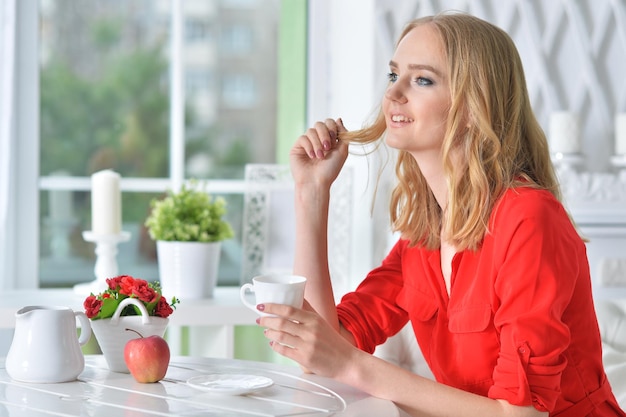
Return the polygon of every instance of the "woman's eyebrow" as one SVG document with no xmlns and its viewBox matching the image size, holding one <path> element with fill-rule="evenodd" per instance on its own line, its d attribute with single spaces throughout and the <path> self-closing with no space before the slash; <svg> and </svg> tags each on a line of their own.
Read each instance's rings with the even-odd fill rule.
<svg viewBox="0 0 626 417">
<path fill-rule="evenodd" d="M 426 70 L 431 72 L 437 75 L 437 76 L 441 76 L 441 72 L 432 66 L 424 64 L 409 64 L 408 67 L 409 70 Z M 389 63 L 389 66 L 393 68 L 399 68 L 399 65 L 395 62 L 392 59 Z"/>
</svg>

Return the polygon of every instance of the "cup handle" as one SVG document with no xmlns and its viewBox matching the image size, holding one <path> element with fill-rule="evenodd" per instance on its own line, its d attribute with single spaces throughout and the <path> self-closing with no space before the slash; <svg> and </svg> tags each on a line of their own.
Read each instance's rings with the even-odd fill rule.
<svg viewBox="0 0 626 417">
<path fill-rule="evenodd" d="M 245 283 L 240 289 L 240 297 L 243 304 L 250 309 L 258 313 L 257 307 L 246 300 L 246 295 L 247 291 L 254 292 L 254 286 L 250 283 Z"/>
<path fill-rule="evenodd" d="M 84 346 L 88 342 L 90 338 L 92 333 L 91 326 L 90 322 L 85 313 L 78 311 L 77 313 L 75 310 L 74 314 L 79 320 L 81 327 L 80 338 L 79 336 L 78 342 L 80 346 Z"/>
</svg>

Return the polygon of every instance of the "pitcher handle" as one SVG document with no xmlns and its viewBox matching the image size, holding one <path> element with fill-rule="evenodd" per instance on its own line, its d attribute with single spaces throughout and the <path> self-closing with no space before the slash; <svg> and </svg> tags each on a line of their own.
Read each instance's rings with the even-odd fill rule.
<svg viewBox="0 0 626 417">
<path fill-rule="evenodd" d="M 81 327 L 80 337 L 78 338 L 78 342 L 80 346 L 84 346 L 88 342 L 90 338 L 92 333 L 90 321 L 84 312 L 78 311 L 74 312 L 75 317 L 79 319 Z"/>
<path fill-rule="evenodd" d="M 149 314 L 144 304 L 136 298 L 129 297 L 121 301 L 116 310 L 111 318 L 111 324 L 116 326 L 119 321 L 120 316 L 122 312 L 125 307 L 131 304 L 135 306 L 140 310 L 142 318 L 142 324 L 148 324 L 150 320 Z"/>
</svg>

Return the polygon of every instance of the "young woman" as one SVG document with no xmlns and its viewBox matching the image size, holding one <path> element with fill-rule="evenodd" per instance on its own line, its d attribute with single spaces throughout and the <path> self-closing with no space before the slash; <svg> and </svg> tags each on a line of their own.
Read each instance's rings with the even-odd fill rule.
<svg viewBox="0 0 626 417">
<path fill-rule="evenodd" d="M 305 310 L 274 304 L 258 305 L 259 309 L 278 316 L 258 319 L 274 350 L 316 374 L 332 377 L 378 397 L 387 398 L 415 416 L 623 416 L 603 370 L 600 337 L 593 302 L 585 245 L 560 202 L 559 187 L 551 165 L 546 139 L 532 112 L 520 59 L 511 38 L 493 25 L 466 14 L 445 14 L 411 21 L 402 34 L 390 63 L 389 82 L 378 119 L 368 128 L 348 133 L 340 119 L 318 122 L 296 141 L 289 157 L 296 186 L 296 242 L 295 273 L 308 277 Z M 355 292 L 348 294 L 335 306 L 327 260 L 327 227 L 330 187 L 346 160 L 349 143 L 369 143 L 382 138 L 399 153 L 396 169 L 398 181 L 390 202 L 392 225 L 402 236 L 381 265 L 370 273 Z M 370 355 L 376 346 L 401 329 L 410 320 L 422 351 L 437 382 L 426 379 Z"/>
</svg>

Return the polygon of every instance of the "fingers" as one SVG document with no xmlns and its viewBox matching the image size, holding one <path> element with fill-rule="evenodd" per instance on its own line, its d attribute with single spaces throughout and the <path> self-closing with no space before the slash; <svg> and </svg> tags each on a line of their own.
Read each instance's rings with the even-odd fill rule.
<svg viewBox="0 0 626 417">
<path fill-rule="evenodd" d="M 285 305 L 268 303 L 263 305 L 262 311 L 274 316 L 264 316 L 258 319 L 257 323 L 264 327 L 264 336 L 268 339 L 272 350 L 279 354 L 295 361 L 307 372 L 333 377 L 347 361 L 346 360 L 356 348 L 348 342 L 320 316 L 314 312 L 308 310 L 311 306 L 307 304 L 301 309 Z"/>
<path fill-rule="evenodd" d="M 268 304 L 263 305 L 263 311 L 272 316 L 264 316 L 257 319 L 257 323 L 265 328 L 264 336 L 274 342 L 291 347 L 297 346 L 302 336 L 302 324 L 307 313 L 303 310 L 291 306 L 278 304 Z"/>
<path fill-rule="evenodd" d="M 341 118 L 338 118 L 336 121 L 337 126 L 338 128 L 338 132 L 346 132 L 348 131 L 346 127 L 345 127 Z"/>
<path fill-rule="evenodd" d="M 268 318 L 271 323 L 273 318 L 283 318 L 283 320 L 288 319 L 288 321 L 298 322 L 303 320 L 307 313 L 302 309 L 301 309 L 285 304 L 265 303 L 258 306 L 257 305 L 257 309 L 262 312 L 267 314 L 267 316 L 260 317 L 257 321 L 260 325 L 262 321 L 266 323 Z"/>
<path fill-rule="evenodd" d="M 339 132 L 343 132 L 347 131 L 340 118 L 336 120 L 330 119 L 323 121 L 318 121 L 303 134 L 298 138 L 297 143 L 306 153 L 312 159 L 323 159 L 329 151 L 336 147 L 338 140 Z"/>
<path fill-rule="evenodd" d="M 266 304 L 263 310 L 269 314 L 277 314 L 278 310 L 282 310 L 288 316 L 267 316 L 257 319 L 257 323 L 264 328 L 264 337 L 267 338 L 272 349 L 279 354 L 289 358 L 294 359 L 293 355 L 295 355 L 294 349 L 302 345 L 298 327 L 300 323 L 292 319 L 284 318 L 292 316 L 289 312 L 293 313 L 292 307 L 287 306 Z"/>
</svg>

